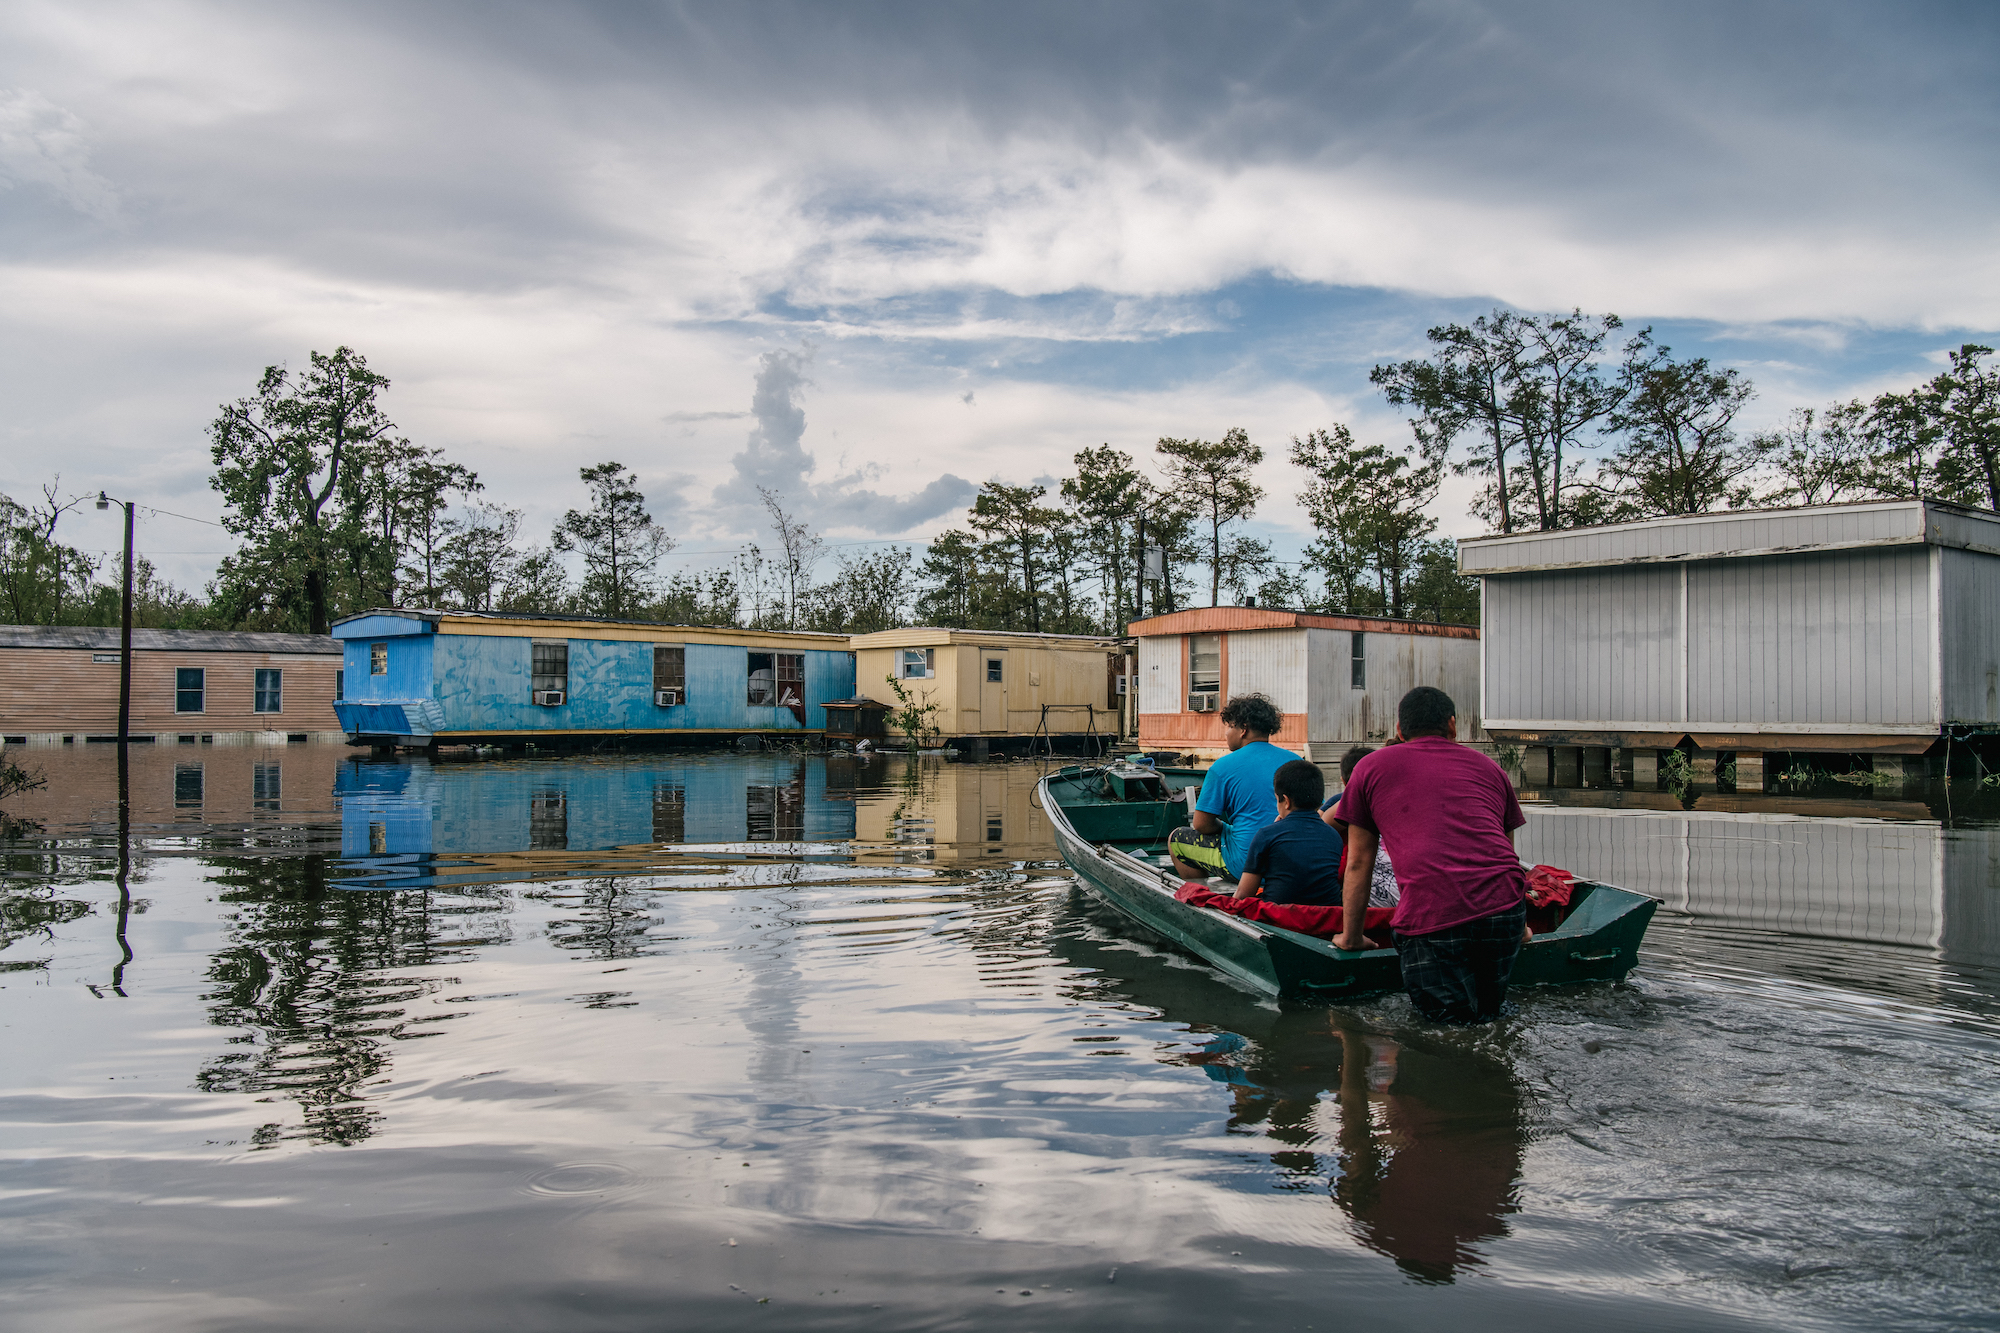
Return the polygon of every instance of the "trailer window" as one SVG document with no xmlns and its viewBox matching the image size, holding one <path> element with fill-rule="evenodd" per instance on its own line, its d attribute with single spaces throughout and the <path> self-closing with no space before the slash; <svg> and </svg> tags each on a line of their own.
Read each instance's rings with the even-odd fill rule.
<svg viewBox="0 0 2000 1333">
<path fill-rule="evenodd" d="M 387 671 L 387 643 L 374 643 L 369 646 L 370 675 L 385 675 Z"/>
<path fill-rule="evenodd" d="M 749 652 L 748 657 L 748 684 L 747 703 L 752 706 L 773 706 L 776 701 L 774 653 Z"/>
<path fill-rule="evenodd" d="M 669 689 L 686 691 L 685 645 L 656 645 L 654 649 L 653 678 L 655 692 Z"/>
<path fill-rule="evenodd" d="M 986 661 L 986 680 L 990 683 L 1003 683 L 1004 658 L 988 657 Z"/>
<path fill-rule="evenodd" d="M 282 713 L 282 669 L 257 669 L 255 673 L 254 712 L 262 714 Z"/>
<path fill-rule="evenodd" d="M 176 713 L 205 713 L 205 668 L 176 668 Z"/>
<path fill-rule="evenodd" d="M 549 691 L 561 692 L 567 702 L 567 666 L 568 642 L 545 643 L 536 641 L 531 648 L 531 689 L 537 697 Z"/>
<path fill-rule="evenodd" d="M 804 684 L 804 653 L 794 654 L 776 654 L 777 703 L 781 706 L 797 708 L 803 706 Z"/>
<path fill-rule="evenodd" d="M 1367 689 L 1364 631 L 1354 631 L 1351 635 L 1351 650 L 1350 673 L 1352 689 Z"/>
<path fill-rule="evenodd" d="M 1191 693 L 1218 693 L 1221 688 L 1222 641 L 1220 634 L 1197 634 L 1189 636 L 1188 688 Z"/>
<path fill-rule="evenodd" d="M 898 675 L 904 679 L 924 679 L 933 678 L 935 674 L 935 649 L 905 649 L 900 652 Z"/>
</svg>

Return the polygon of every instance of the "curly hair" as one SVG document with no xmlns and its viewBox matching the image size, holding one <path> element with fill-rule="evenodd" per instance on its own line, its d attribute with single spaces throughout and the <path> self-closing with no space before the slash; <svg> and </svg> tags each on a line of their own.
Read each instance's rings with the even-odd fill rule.
<svg viewBox="0 0 2000 1333">
<path fill-rule="evenodd" d="M 1252 693 L 1232 697 L 1219 713 L 1222 723 L 1266 736 L 1278 734 L 1282 724 L 1282 717 L 1275 704 L 1263 693 Z"/>
</svg>

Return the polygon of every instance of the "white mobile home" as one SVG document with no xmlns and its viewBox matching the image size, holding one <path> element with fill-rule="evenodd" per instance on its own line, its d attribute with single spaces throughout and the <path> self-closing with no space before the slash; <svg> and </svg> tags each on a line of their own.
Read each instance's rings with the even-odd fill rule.
<svg viewBox="0 0 2000 1333">
<path fill-rule="evenodd" d="M 1700 752 L 1735 752 L 1740 784 L 1761 783 L 1763 753 L 1816 749 L 1893 757 L 1922 755 L 1946 738 L 2000 732 L 2000 516 L 1928 501 L 1894 501 L 1701 515 L 1567 531 L 1520 533 L 1460 542 L 1460 572 L 1482 578 L 1484 645 L 1481 692 L 1488 729 L 1498 738 L 1542 746 L 1618 747 L 1646 753 L 1691 742 Z"/>
<path fill-rule="evenodd" d="M 1145 749 L 1183 751 L 1211 757 L 1227 751 L 1218 709 L 1233 695 L 1262 692 L 1276 704 L 1285 724 L 1273 741 L 1325 765 L 1353 744 L 1380 744 L 1394 735 L 1397 705 L 1405 692 L 1419 684 L 1443 688 L 1458 705 L 1462 740 L 1485 741 L 1479 714 L 1480 631 L 1474 627 L 1356 616 L 1315 614 L 1275 608 L 1213 607 L 1179 611 L 1134 622 L 1129 630 L 1138 640 L 1138 740 Z"/>
</svg>

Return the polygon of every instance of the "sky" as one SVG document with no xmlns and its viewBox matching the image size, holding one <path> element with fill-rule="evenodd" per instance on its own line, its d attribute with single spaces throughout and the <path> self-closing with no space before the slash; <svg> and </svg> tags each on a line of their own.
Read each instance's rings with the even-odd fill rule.
<svg viewBox="0 0 2000 1333">
<path fill-rule="evenodd" d="M 1050 480 L 1099 442 L 1145 457 L 1156 439 L 1246 430 L 1267 451 L 1257 531 L 1294 553 L 1309 533 L 1286 442 L 1338 420 L 1367 440 L 1406 442 L 1407 426 L 1367 383 L 1371 365 L 1423 354 L 1426 328 L 1495 309 L 1610 311 L 1675 347 L 1740 367 L 1759 388 L 1745 423 L 1926 379 L 1960 342 L 2000 339 L 2000 8 L 1970 4 L 1020 4 L 51 4 L 13 0 L 0 19 L 0 489 L 18 498 L 107 490 L 142 504 L 139 545 L 177 583 L 199 586 L 229 545 L 208 480 L 207 424 L 269 366 L 350 345 L 393 382 L 384 405 L 406 435 L 472 467 L 536 539 L 584 495 L 580 467 L 625 462 L 680 545 L 667 567 L 715 565 L 763 523 L 756 489 L 769 486 L 836 545 L 924 539 L 954 523 L 979 482 Z M 1443 535 L 1473 535 L 1466 484 L 1454 480 L 1433 507 Z M 91 550 L 117 544 L 111 514 L 66 517 L 63 536 Z"/>
</svg>

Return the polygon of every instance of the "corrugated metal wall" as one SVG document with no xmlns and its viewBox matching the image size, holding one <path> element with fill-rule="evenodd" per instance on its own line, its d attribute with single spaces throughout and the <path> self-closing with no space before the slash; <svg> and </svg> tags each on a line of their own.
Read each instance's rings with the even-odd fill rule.
<svg viewBox="0 0 2000 1333">
<path fill-rule="evenodd" d="M 1232 697 L 1254 692 L 1267 695 L 1282 713 L 1298 714 L 1307 712 L 1307 629 L 1281 629 L 1230 633 L 1225 640 L 1225 693 Z"/>
<path fill-rule="evenodd" d="M 1920 724 L 1932 720 L 1929 558 L 1926 547 L 1899 547 L 1699 564 L 1689 566 L 1689 718 L 1694 723 L 1897 724 Z"/>
<path fill-rule="evenodd" d="M 2000 557 L 1947 549 L 1939 552 L 1941 565 L 1942 693 L 1945 722 L 2000 724 Z"/>
<path fill-rule="evenodd" d="M 1156 636 L 1139 639 L 1139 709 L 1141 713 L 1178 713 L 1184 708 L 1183 671 L 1184 642 L 1181 636 Z"/>
<path fill-rule="evenodd" d="M 1679 718 L 1679 665 L 1680 567 L 1652 565 L 1491 577 L 1485 581 L 1483 633 L 1486 647 L 1484 713 L 1487 718 L 1516 720 L 1649 721 Z"/>
<path fill-rule="evenodd" d="M 1394 733 L 1397 707 L 1404 693 L 1420 684 L 1444 689 L 1459 707 L 1461 739 L 1483 740 L 1479 675 L 1479 640 L 1387 633 L 1365 633 L 1363 647 L 1366 664 L 1366 688 L 1358 690 L 1351 686 L 1351 632 L 1314 629 L 1308 632 L 1308 708 L 1311 741 L 1317 745 L 1342 748 L 1353 743 L 1384 741 Z"/>
</svg>

